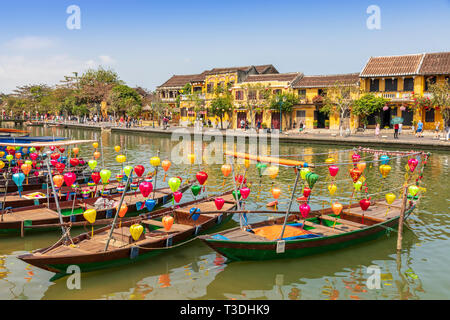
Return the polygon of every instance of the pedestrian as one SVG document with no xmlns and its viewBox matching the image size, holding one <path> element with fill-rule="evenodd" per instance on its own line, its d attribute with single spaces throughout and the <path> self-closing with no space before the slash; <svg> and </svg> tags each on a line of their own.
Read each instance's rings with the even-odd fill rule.
<svg viewBox="0 0 450 320">
<path fill-rule="evenodd" d="M 243 121 L 242 119 L 240 123 L 241 125 L 241 129 L 244 129 L 245 123 L 244 119 Z"/>
<path fill-rule="evenodd" d="M 440 123 L 438 120 L 436 123 L 435 121 L 435 138 L 438 139 L 439 139 Z"/>
<path fill-rule="evenodd" d="M 379 138 L 380 132 L 380 125 L 378 122 L 376 125 L 375 131 L 375 135 L 378 139 Z"/>
<path fill-rule="evenodd" d="M 261 120 L 258 120 L 257 123 L 257 133 L 259 133 L 259 131 L 261 128 Z"/>
<path fill-rule="evenodd" d="M 399 125 L 397 122 L 395 125 L 394 123 L 394 139 L 398 139 Z"/>
<path fill-rule="evenodd" d="M 303 133 L 304 128 L 304 124 L 303 121 L 300 121 L 299 128 L 299 133 Z"/>
<path fill-rule="evenodd" d="M 423 122 L 420 120 L 419 120 L 417 125 L 416 136 L 417 137 L 423 137 Z"/>
<path fill-rule="evenodd" d="M 400 135 L 402 131 L 402 125 L 404 124 L 400 123 L 399 124 L 399 128 L 398 135 Z"/>
</svg>

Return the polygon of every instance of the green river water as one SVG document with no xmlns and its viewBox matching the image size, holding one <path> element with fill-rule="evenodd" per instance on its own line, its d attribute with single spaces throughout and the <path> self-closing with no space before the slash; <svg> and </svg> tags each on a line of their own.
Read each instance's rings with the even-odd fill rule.
<svg viewBox="0 0 450 320">
<path fill-rule="evenodd" d="M 450 153 L 433 151 L 424 173 L 423 186 L 428 190 L 413 215 L 409 218 L 404 233 L 400 265 L 397 260 L 396 245 L 397 236 L 395 232 L 380 239 L 340 250 L 298 259 L 257 262 L 228 262 L 198 240 L 194 241 L 153 258 L 126 266 L 83 274 L 81 278 L 81 290 L 68 290 L 65 278 L 50 282 L 53 273 L 29 266 L 15 257 L 21 254 L 52 244 L 62 236 L 59 231 L 37 234 L 27 234 L 25 238 L 15 237 L 0 237 L 0 299 L 237 299 L 412 299 L 448 299 L 450 295 L 450 258 L 449 171 Z M 119 170 L 120 166 L 115 160 L 114 145 L 127 146 L 129 164 L 143 164 L 147 172 L 150 168 L 149 160 L 159 149 L 161 159 L 168 159 L 176 142 L 171 141 L 168 135 L 102 133 L 92 130 L 33 127 L 31 135 L 62 136 L 80 139 L 102 139 L 105 158 L 105 166 L 113 171 L 113 177 Z M 274 181 L 265 176 L 260 180 L 254 165 L 249 168 L 248 179 L 252 184 L 246 208 L 266 209 L 265 204 L 273 200 L 270 190 L 272 182 L 282 190 L 279 209 L 286 209 L 295 176 L 292 169 L 280 168 L 279 177 Z M 405 173 L 405 159 L 392 159 L 390 163 L 392 170 L 386 179 L 381 179 L 377 165 L 367 165 L 366 174 L 369 184 L 369 194 L 400 187 Z M 280 144 L 279 153 L 284 155 L 320 153 L 348 149 L 348 146 L 332 146 L 308 144 Z M 312 195 L 312 209 L 321 209 L 323 199 L 329 199 L 326 180 L 330 178 L 326 166 L 315 170 L 321 177 Z M 223 175 L 220 170 L 220 164 L 202 165 L 202 169 L 208 173 L 207 194 L 216 194 L 222 190 Z M 348 178 L 348 171 L 343 166 L 337 176 L 338 190 L 335 197 L 345 204 L 351 193 L 351 183 Z M 198 166 L 172 164 L 168 176 L 193 176 L 198 170 Z M 379 266 L 381 273 L 380 289 L 369 289 L 366 282 L 371 274 L 367 272 L 367 266 Z M 87 159 L 92 155 L 92 145 L 80 146 L 80 154 Z M 310 163 L 323 163 L 327 155 L 301 158 Z M 339 161 L 349 161 L 349 152 L 336 154 Z M 250 217 L 250 222 L 258 221 L 271 215 Z M 237 217 L 224 227 L 238 226 Z M 193 198 L 189 191 L 183 197 L 182 202 Z M 72 232 L 72 236 L 85 231 L 81 228 Z M 158 186 L 165 186 L 160 175 Z M 231 182 L 228 178 L 226 186 L 231 189 Z M 241 174 L 244 166 L 240 165 Z"/>
</svg>

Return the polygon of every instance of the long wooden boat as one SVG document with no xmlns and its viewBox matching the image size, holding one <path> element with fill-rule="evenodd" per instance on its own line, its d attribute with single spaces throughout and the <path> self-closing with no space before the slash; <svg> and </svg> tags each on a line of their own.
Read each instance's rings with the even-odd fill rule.
<svg viewBox="0 0 450 320">
<path fill-rule="evenodd" d="M 49 185 L 50 190 L 45 189 L 41 189 L 26 191 L 22 192 L 20 196 L 18 192 L 9 192 L 6 194 L 0 194 L 0 209 L 7 208 L 17 208 L 55 202 L 51 188 Z M 103 188 L 103 186 L 99 184 L 97 188 L 97 194 L 100 194 L 100 191 L 106 194 L 115 194 L 118 192 L 117 187 L 122 184 L 116 181 L 112 181 Z M 68 201 L 73 199 L 75 192 L 71 187 L 63 186 L 58 194 L 58 199 L 61 201 Z M 89 188 L 91 190 L 90 197 L 94 197 L 95 187 L 90 187 L 85 183 L 78 185 L 79 187 L 76 192 L 77 196 L 80 200 L 82 199 L 81 190 Z M 47 199 L 47 191 L 49 194 L 49 199 Z M 85 180 L 81 181 L 85 182 Z"/>
<path fill-rule="evenodd" d="M 253 260 L 266 260 L 286 258 L 296 258 L 304 256 L 342 248 L 378 238 L 390 232 L 398 226 L 401 209 L 401 200 L 396 200 L 387 211 L 387 203 L 380 201 L 373 204 L 364 213 L 356 202 L 350 208 L 346 207 L 339 216 L 334 215 L 331 208 L 312 212 L 310 217 L 305 222 L 299 213 L 292 213 L 288 218 L 286 228 L 291 233 L 289 237 L 285 235 L 283 243 L 278 240 L 281 233 L 284 217 L 252 224 L 250 229 L 244 230 L 239 227 L 214 234 L 202 236 L 199 238 L 210 247 L 232 261 Z M 405 209 L 405 215 L 409 214 L 415 207 L 413 206 Z M 264 236 L 264 234 L 278 235 L 278 237 Z M 284 245 L 284 250 L 280 248 Z"/>
<path fill-rule="evenodd" d="M 66 275 L 69 265 L 77 265 L 82 272 L 86 272 L 127 264 L 146 259 L 166 251 L 171 248 L 181 245 L 195 237 L 199 234 L 211 231 L 215 228 L 222 225 L 232 217 L 231 211 L 236 207 L 230 191 L 221 196 L 226 201 L 221 211 L 213 214 L 201 214 L 203 212 L 215 209 L 214 197 L 196 200 L 179 205 L 175 208 L 166 208 L 140 216 L 135 219 L 115 225 L 110 243 L 106 253 L 104 249 L 112 226 L 105 227 L 94 231 L 93 235 L 89 232 L 80 235 L 72 239 L 73 244 L 67 243 L 62 239 L 53 246 L 37 250 L 29 254 L 22 255 L 17 258 L 25 262 L 40 268 L 56 273 L 53 279 Z M 129 227 L 136 223 L 142 224 L 145 231 L 137 241 L 133 240 L 130 234 Z M 163 228 L 162 217 L 168 214 L 174 214 L 174 223 L 168 232 Z M 189 211 L 193 208 L 200 209 L 200 215 L 194 222 Z"/>
<path fill-rule="evenodd" d="M 20 234 L 30 231 L 46 231 L 60 228 L 60 222 L 59 215 L 57 211 L 56 203 L 51 203 L 50 206 L 44 204 L 9 210 L 2 214 L 0 220 L 0 233 L 13 234 Z M 64 223 L 77 223 L 81 226 L 86 221 L 83 216 L 83 212 L 88 209 L 94 209 L 96 201 L 101 197 L 96 198 L 80 199 L 73 201 L 64 201 L 59 203 L 61 209 L 62 219 Z M 125 197 L 124 202 L 128 207 L 127 216 L 132 216 L 142 211 L 148 211 L 145 207 L 145 198 L 139 193 L 129 192 Z M 156 201 L 156 206 L 160 206 L 169 202 L 172 198 L 172 193 L 169 187 L 155 190 L 154 200 Z M 111 219 L 115 213 L 115 209 L 112 207 L 96 208 L 97 214 L 96 220 L 98 224 L 102 223 L 102 220 Z M 113 200 L 117 204 L 120 200 L 122 194 L 119 193 L 105 197 L 110 201 Z M 191 185 L 185 185 L 180 188 L 180 192 L 186 191 Z"/>
</svg>

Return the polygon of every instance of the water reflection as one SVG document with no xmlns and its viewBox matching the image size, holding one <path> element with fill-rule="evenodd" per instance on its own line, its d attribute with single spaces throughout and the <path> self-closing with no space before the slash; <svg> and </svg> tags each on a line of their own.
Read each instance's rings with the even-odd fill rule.
<svg viewBox="0 0 450 320">
<path fill-rule="evenodd" d="M 61 235 L 57 232 L 29 235 L 24 238 L 0 238 L 0 299 L 292 299 L 441 299 L 450 297 L 450 289 L 445 285 L 450 279 L 446 271 L 450 262 L 448 247 L 450 240 L 449 195 L 449 153 L 433 153 L 425 170 L 424 181 L 427 193 L 410 219 L 404 233 L 401 260 L 395 255 L 396 235 L 341 250 L 294 260 L 228 263 L 224 258 L 197 241 L 150 259 L 127 266 L 109 269 L 82 275 L 81 290 L 68 290 L 65 278 L 49 282 L 53 274 L 25 264 L 14 257 L 20 254 L 54 243 Z M 149 169 L 148 159 L 159 151 L 162 159 L 168 158 L 175 143 L 165 136 L 108 133 L 92 130 L 36 127 L 32 129 L 34 135 L 46 135 L 65 136 L 78 139 L 102 139 L 105 166 L 118 171 L 120 166 L 115 160 L 114 146 L 119 145 L 125 150 L 130 164 L 142 164 Z M 286 210 L 293 183 L 293 169 L 282 168 L 275 182 L 266 176 L 261 177 L 252 166 L 246 175 L 252 190 L 246 204 L 247 209 L 267 209 L 266 204 L 273 200 L 270 190 L 272 183 L 282 190 L 279 200 L 279 209 Z M 295 144 L 281 144 L 279 150 L 280 154 L 326 153 L 315 157 L 308 156 L 301 159 L 310 163 L 315 161 L 322 162 L 331 155 L 340 162 L 350 160 L 349 153 L 335 153 L 349 147 Z M 365 173 L 371 193 L 385 187 L 400 184 L 404 175 L 404 161 L 395 160 L 390 163 L 393 169 L 386 179 L 381 179 L 377 164 L 369 163 Z M 230 179 L 224 180 L 218 163 L 204 167 L 209 175 L 206 194 L 216 194 L 231 187 Z M 319 209 L 331 201 L 327 187 L 331 180 L 326 167 L 315 170 L 322 178 L 317 183 L 312 209 Z M 353 187 L 347 171 L 343 167 L 335 178 L 338 188 L 333 198 L 344 204 L 349 202 Z M 381 271 L 381 289 L 368 289 L 366 282 L 368 278 L 367 266 L 378 265 Z M 169 175 L 191 178 L 199 166 L 172 165 Z M 92 152 L 92 146 L 80 146 L 80 153 L 88 157 Z M 261 216 L 249 215 L 249 223 L 270 217 L 271 213 Z M 236 167 L 240 174 L 244 173 L 245 167 L 242 163 Z M 193 199 L 193 195 L 188 192 L 182 198 L 186 201 Z M 162 177 L 158 179 L 160 187 L 164 185 Z M 362 197 L 357 193 L 352 202 Z M 293 204 L 293 209 L 298 210 L 297 204 Z M 84 230 L 74 231 L 73 236 Z"/>
</svg>

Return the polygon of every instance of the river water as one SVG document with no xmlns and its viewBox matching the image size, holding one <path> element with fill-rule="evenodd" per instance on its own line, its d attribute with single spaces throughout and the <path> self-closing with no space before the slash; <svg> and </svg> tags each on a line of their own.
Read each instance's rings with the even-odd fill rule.
<svg viewBox="0 0 450 320">
<path fill-rule="evenodd" d="M 401 262 L 397 259 L 396 246 L 397 233 L 393 233 L 380 239 L 344 249 L 297 259 L 256 262 L 229 262 L 198 240 L 142 262 L 120 267 L 83 274 L 81 278 L 81 289 L 68 290 L 66 278 L 51 281 L 53 273 L 30 266 L 17 259 L 18 255 L 52 244 L 62 236 L 58 231 L 47 233 L 27 234 L 25 238 L 0 237 L 0 299 L 238 299 L 389 299 L 448 299 L 450 295 L 450 262 L 449 171 L 450 153 L 433 151 L 424 172 L 423 185 L 427 190 L 418 207 L 408 221 L 404 232 Z M 150 168 L 149 159 L 159 151 L 161 159 L 168 159 L 177 143 L 168 136 L 145 134 L 102 133 L 92 130 L 33 127 L 31 135 L 60 136 L 81 139 L 102 139 L 105 166 L 113 171 L 113 175 L 118 173 L 120 166 L 115 160 L 114 145 L 126 146 L 129 164 L 143 164 L 147 172 Z M 292 169 L 281 168 L 277 180 L 264 176 L 260 178 L 254 165 L 249 168 L 248 177 L 252 190 L 245 207 L 266 209 L 265 204 L 273 200 L 270 190 L 272 185 L 282 188 L 279 209 L 286 209 L 295 176 Z M 369 193 L 379 193 L 384 197 L 383 190 L 391 190 L 400 186 L 405 174 L 405 159 L 392 159 L 389 163 L 393 169 L 385 180 L 381 178 L 376 164 L 368 164 L 365 173 L 369 183 Z M 348 149 L 347 147 L 306 144 L 280 144 L 279 153 L 285 155 L 324 153 Z M 315 170 L 321 177 L 312 195 L 312 209 L 320 209 L 330 198 L 327 188 L 330 179 L 327 168 L 323 167 Z M 231 188 L 230 178 L 222 188 L 223 178 L 219 164 L 200 166 L 209 175 L 206 194 L 216 194 L 225 188 Z M 343 166 L 336 178 L 338 189 L 334 197 L 345 204 L 351 194 L 351 183 L 346 170 Z M 198 170 L 198 166 L 172 164 L 167 176 L 192 177 Z M 380 269 L 380 285 L 377 289 L 367 285 L 367 281 L 372 274 L 368 269 L 371 265 Z M 323 163 L 327 155 L 302 157 L 309 163 Z M 80 154 L 86 158 L 92 157 L 92 145 L 80 146 Z M 350 152 L 340 152 L 333 156 L 340 161 L 348 161 Z M 250 217 L 250 222 L 258 221 L 271 215 Z M 192 193 L 184 193 L 182 202 L 192 199 Z M 239 224 L 235 218 L 224 227 L 233 227 Z M 81 228 L 73 231 L 72 236 L 85 231 Z M 160 175 L 158 186 L 165 186 Z M 243 173 L 244 165 L 237 167 Z M 399 191 L 393 191 L 399 196 Z"/>
</svg>

